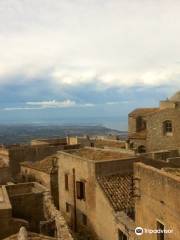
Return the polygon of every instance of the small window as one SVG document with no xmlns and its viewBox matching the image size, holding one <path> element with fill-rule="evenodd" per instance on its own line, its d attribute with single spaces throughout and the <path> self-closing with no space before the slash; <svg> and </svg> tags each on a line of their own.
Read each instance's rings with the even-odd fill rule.
<svg viewBox="0 0 180 240">
<path fill-rule="evenodd" d="M 118 230 L 118 236 L 119 234 L 118 239 L 119 240 L 127 240 L 127 236 L 120 230 Z"/>
<path fill-rule="evenodd" d="M 172 134 L 173 129 L 172 126 L 172 122 L 168 120 L 167 120 L 163 122 L 163 129 L 164 135 L 171 136 Z"/>
<path fill-rule="evenodd" d="M 71 205 L 70 204 L 66 202 L 66 212 L 69 213 L 70 211 L 70 207 Z"/>
<path fill-rule="evenodd" d="M 145 153 L 146 151 L 146 147 L 144 145 L 140 145 L 138 148 L 138 153 Z"/>
<path fill-rule="evenodd" d="M 81 181 L 77 181 L 76 184 L 77 199 L 85 199 L 85 183 Z"/>
<path fill-rule="evenodd" d="M 68 179 L 68 174 L 65 174 L 64 178 L 65 176 L 65 190 L 67 190 L 68 192 L 69 188 Z"/>
<path fill-rule="evenodd" d="M 157 230 L 160 230 L 159 234 L 158 232 L 157 235 L 157 240 L 164 240 L 164 225 L 158 221 L 157 222 Z"/>
<path fill-rule="evenodd" d="M 82 223 L 83 225 L 87 225 L 87 216 L 84 214 L 82 214 Z"/>
</svg>

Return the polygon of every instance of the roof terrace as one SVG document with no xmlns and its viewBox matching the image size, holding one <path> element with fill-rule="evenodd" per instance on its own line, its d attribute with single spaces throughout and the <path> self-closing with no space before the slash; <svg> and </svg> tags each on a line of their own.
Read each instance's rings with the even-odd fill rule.
<svg viewBox="0 0 180 240">
<path fill-rule="evenodd" d="M 103 150 L 92 148 L 84 148 L 73 151 L 69 151 L 68 153 L 78 156 L 85 159 L 97 161 L 103 161 L 118 160 L 128 158 L 132 158 L 132 154 L 127 153 L 123 152 L 124 153 L 120 152 L 107 150 Z"/>
</svg>

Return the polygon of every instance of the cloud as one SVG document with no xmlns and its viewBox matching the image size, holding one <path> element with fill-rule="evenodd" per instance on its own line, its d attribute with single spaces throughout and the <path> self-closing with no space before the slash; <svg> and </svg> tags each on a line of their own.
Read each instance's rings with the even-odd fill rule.
<svg viewBox="0 0 180 240">
<path fill-rule="evenodd" d="M 62 101 L 50 100 L 52 101 L 47 101 L 33 102 L 29 102 L 25 103 L 28 105 L 35 106 L 40 106 L 42 108 L 63 108 L 72 107 L 76 105 L 76 102 L 75 101 L 67 100 Z"/>
<path fill-rule="evenodd" d="M 16 80 L 20 84 L 25 84 L 30 81 L 36 81 L 41 78 L 42 83 L 47 82 L 54 88 L 72 88 L 90 84 L 96 89 L 118 88 L 125 87 L 142 86 L 146 87 L 168 85 L 179 86 L 180 80 L 180 65 L 179 61 L 180 51 L 179 47 L 180 37 L 180 30 L 179 25 L 174 23 L 180 21 L 180 2 L 175 0 L 173 5 L 171 0 L 157 1 L 140 1 L 136 0 L 132 2 L 123 0 L 114 0 L 110 1 L 104 0 L 95 1 L 79 0 L 51 0 L 26 0 L 22 1 L 18 0 L 1 0 L 0 5 L 0 86 L 13 83 L 14 76 L 21 76 Z"/>
<path fill-rule="evenodd" d="M 74 101 L 70 100 L 59 101 L 53 100 L 49 100 L 51 101 L 46 101 L 30 102 L 26 102 L 25 106 L 17 107 L 7 107 L 2 110 L 8 111 L 25 110 L 38 110 L 43 109 L 60 108 L 64 108 L 81 107 L 92 107 L 95 105 L 91 103 L 86 103 L 80 104 L 79 102 L 79 104 Z M 32 107 L 27 107 L 30 106 Z"/>
</svg>

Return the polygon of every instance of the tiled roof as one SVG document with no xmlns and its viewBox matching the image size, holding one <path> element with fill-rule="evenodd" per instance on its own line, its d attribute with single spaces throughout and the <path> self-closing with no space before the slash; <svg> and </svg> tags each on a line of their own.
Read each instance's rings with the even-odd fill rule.
<svg viewBox="0 0 180 240">
<path fill-rule="evenodd" d="M 134 204 L 132 190 L 133 186 L 132 185 L 132 175 L 127 175 L 123 176 L 119 174 L 114 174 L 116 175 L 104 176 L 98 176 L 97 179 L 98 182 L 108 199 L 115 211 L 120 211 L 130 209 L 134 207 Z"/>
<path fill-rule="evenodd" d="M 54 155 L 50 156 L 49 156 L 44 159 L 40 161 L 34 162 L 25 162 L 21 163 L 21 166 L 23 166 L 35 169 L 36 170 L 44 172 L 50 174 L 53 166 L 53 161 L 55 157 Z"/>
<path fill-rule="evenodd" d="M 151 113 L 157 112 L 159 109 L 160 108 L 138 108 L 129 113 L 129 116 L 134 117 L 142 116 L 142 117 L 147 115 Z"/>
</svg>

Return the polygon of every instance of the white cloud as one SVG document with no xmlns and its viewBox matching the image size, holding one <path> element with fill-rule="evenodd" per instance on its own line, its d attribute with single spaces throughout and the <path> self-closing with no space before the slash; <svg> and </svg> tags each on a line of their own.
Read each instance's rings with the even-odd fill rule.
<svg viewBox="0 0 180 240">
<path fill-rule="evenodd" d="M 62 101 L 50 100 L 52 101 L 47 101 L 33 102 L 29 102 L 25 103 L 28 105 L 35 106 L 40 106 L 42 108 L 63 108 L 72 107 L 76 105 L 76 102 L 75 101 L 67 100 Z"/>
<path fill-rule="evenodd" d="M 34 81 L 38 78 L 44 79 L 48 79 L 53 87 L 61 86 L 70 87 L 91 84 L 97 88 L 122 87 L 127 87 L 139 85 L 148 86 L 153 86 L 170 85 L 179 86 L 180 82 L 180 65 L 179 61 L 180 51 L 179 45 L 180 39 L 180 30 L 178 22 L 180 21 L 180 2 L 175 0 L 172 5 L 172 0 L 147 1 L 103 0 L 96 1 L 80 0 L 22 0 L 0 0 L 0 85 L 12 83 L 13 76 L 20 76 L 18 82 Z"/>
<path fill-rule="evenodd" d="M 3 109 L 6 111 L 23 110 L 38 110 L 42 109 L 59 108 L 64 108 L 81 107 L 92 107 L 95 105 L 91 103 L 82 103 L 84 104 L 77 103 L 74 101 L 67 99 L 69 100 L 59 101 L 54 100 L 46 101 L 30 102 L 26 102 L 25 106 L 18 107 L 20 106 L 14 107 L 7 107 Z"/>
</svg>

